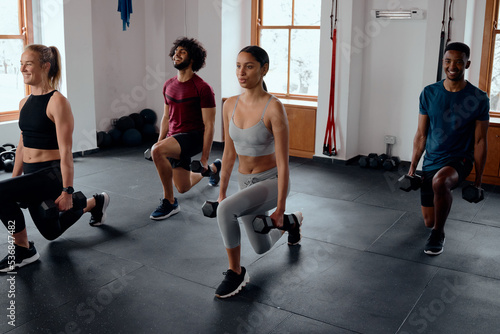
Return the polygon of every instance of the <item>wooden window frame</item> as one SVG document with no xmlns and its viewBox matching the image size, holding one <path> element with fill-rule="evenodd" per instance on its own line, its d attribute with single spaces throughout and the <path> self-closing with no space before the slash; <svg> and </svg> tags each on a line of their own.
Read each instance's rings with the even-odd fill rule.
<svg viewBox="0 0 500 334">
<path fill-rule="evenodd" d="M 19 39 L 23 40 L 24 47 L 29 44 L 33 43 L 33 29 L 32 6 L 32 0 L 17 0 L 19 5 L 19 35 L 0 35 L 0 39 Z M 19 116 L 19 110 L 14 110 L 12 111 L 8 111 L 0 112 L 0 122 L 18 120 Z M 27 84 L 25 87 L 26 96 L 30 94 L 30 89 Z"/>
<path fill-rule="evenodd" d="M 491 78 L 493 65 L 496 35 L 500 33 L 497 20 L 498 18 L 498 13 L 500 5 L 500 0 L 487 0 L 486 2 L 485 19 L 483 37 L 483 41 L 481 59 L 481 63 L 479 81 L 479 88 L 487 92 L 488 96 L 490 95 Z M 490 115 L 493 117 L 500 117 L 500 112 L 490 111 Z"/>
<path fill-rule="evenodd" d="M 251 43 L 254 45 L 260 45 L 260 29 L 288 29 L 288 50 L 290 50 L 291 36 L 291 31 L 296 29 L 300 29 L 313 30 L 320 29 L 320 26 L 297 26 L 293 25 L 293 14 L 292 17 L 292 24 L 287 26 L 264 26 L 262 23 L 261 17 L 263 17 L 263 9 L 261 5 L 261 0 L 252 0 L 251 17 L 252 26 L 251 27 Z M 281 98 L 295 100 L 313 101 L 317 101 L 317 95 L 312 95 L 273 93 L 276 97 Z M 291 91 L 290 90 L 290 52 L 288 52 L 288 67 L 287 88 L 287 92 Z M 292 14 L 294 9 L 292 4 Z"/>
</svg>

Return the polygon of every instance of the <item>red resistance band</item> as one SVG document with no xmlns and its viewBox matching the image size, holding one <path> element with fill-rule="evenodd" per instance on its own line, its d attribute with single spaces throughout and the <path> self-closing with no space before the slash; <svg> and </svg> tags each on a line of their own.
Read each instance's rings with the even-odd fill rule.
<svg viewBox="0 0 500 334">
<path fill-rule="evenodd" d="M 324 140 L 323 155 L 334 156 L 337 154 L 336 147 L 336 136 L 334 115 L 335 95 L 335 86 L 336 48 L 336 27 L 333 31 L 333 35 L 332 39 L 333 43 L 332 60 L 332 65 L 331 84 L 330 88 L 329 109 L 328 118 Z M 332 145 L 332 138 L 334 143 L 332 147 Z"/>
</svg>

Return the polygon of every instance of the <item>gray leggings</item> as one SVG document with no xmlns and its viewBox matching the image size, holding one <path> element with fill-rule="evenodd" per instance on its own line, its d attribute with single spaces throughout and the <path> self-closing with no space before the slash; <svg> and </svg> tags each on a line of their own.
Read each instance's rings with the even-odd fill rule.
<svg viewBox="0 0 500 334">
<path fill-rule="evenodd" d="M 238 178 L 240 191 L 224 199 L 217 208 L 217 218 L 219 226 L 223 239 L 225 247 L 231 249 L 240 245 L 241 235 L 238 218 L 242 221 L 250 242 L 256 253 L 261 254 L 267 252 L 279 240 L 282 235 L 282 231 L 277 229 L 273 229 L 267 234 L 260 234 L 253 231 L 252 222 L 257 215 L 268 215 L 268 210 L 276 208 L 278 197 L 278 182 L 277 167 L 258 174 L 239 174 Z M 288 186 L 287 197 L 290 190 Z"/>
</svg>

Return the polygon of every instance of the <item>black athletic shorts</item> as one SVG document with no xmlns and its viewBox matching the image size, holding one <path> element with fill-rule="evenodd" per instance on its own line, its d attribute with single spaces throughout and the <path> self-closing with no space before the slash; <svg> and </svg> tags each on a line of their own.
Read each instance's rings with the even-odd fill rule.
<svg viewBox="0 0 500 334">
<path fill-rule="evenodd" d="M 204 131 L 193 131 L 191 132 L 174 134 L 172 137 L 176 139 L 180 145 L 181 149 L 180 159 L 168 158 L 173 168 L 181 167 L 189 171 L 190 169 L 191 157 L 203 151 Z"/>
<path fill-rule="evenodd" d="M 423 171 L 423 180 L 421 188 L 421 205 L 424 207 L 434 207 L 434 193 L 432 187 L 432 180 L 435 175 L 441 168 L 428 171 Z M 472 170 L 473 165 L 473 161 L 469 159 L 465 158 L 457 158 L 455 159 L 451 159 L 444 167 L 449 166 L 455 169 L 459 175 L 459 179 L 456 186 L 453 189 L 466 179 Z"/>
</svg>

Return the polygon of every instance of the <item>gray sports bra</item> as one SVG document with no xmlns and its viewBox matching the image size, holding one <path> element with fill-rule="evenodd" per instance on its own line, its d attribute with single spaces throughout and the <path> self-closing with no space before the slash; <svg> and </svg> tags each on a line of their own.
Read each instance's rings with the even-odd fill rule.
<svg viewBox="0 0 500 334">
<path fill-rule="evenodd" d="M 246 129 L 242 129 L 237 127 L 234 122 L 234 115 L 239 98 L 238 95 L 233 111 L 229 127 L 229 134 L 234 144 L 237 155 L 251 156 L 253 157 L 269 155 L 275 152 L 274 141 L 274 136 L 265 125 L 263 120 L 265 112 L 273 96 L 270 97 L 265 107 L 259 122 L 251 127 Z"/>
</svg>

